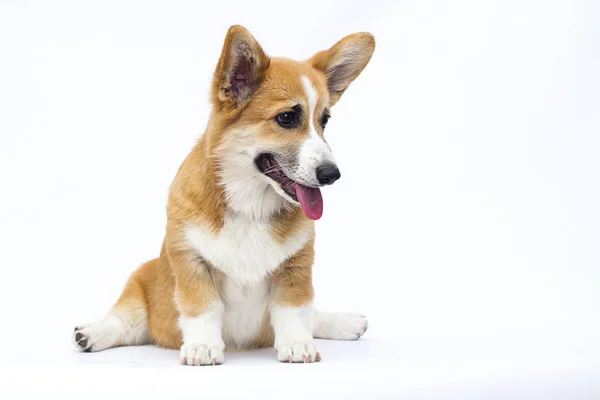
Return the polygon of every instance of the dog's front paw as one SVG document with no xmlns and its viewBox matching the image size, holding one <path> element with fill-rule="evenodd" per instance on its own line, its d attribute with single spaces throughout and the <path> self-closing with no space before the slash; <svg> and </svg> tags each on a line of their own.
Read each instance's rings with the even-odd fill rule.
<svg viewBox="0 0 600 400">
<path fill-rule="evenodd" d="M 279 362 L 302 363 L 306 363 L 317 362 L 321 360 L 321 356 L 313 340 L 302 342 L 292 344 L 280 345 L 277 350 L 277 358 Z"/>
<path fill-rule="evenodd" d="M 181 364 L 184 365 L 196 366 L 215 365 L 219 365 L 223 363 L 224 359 L 224 346 L 220 345 L 194 344 L 190 344 L 184 343 L 181 348 L 180 354 Z"/>
</svg>

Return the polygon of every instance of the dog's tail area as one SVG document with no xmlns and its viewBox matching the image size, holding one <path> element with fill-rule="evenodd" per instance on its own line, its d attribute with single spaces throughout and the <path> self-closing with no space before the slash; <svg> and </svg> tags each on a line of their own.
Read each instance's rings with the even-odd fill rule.
<svg viewBox="0 0 600 400">
<path fill-rule="evenodd" d="M 314 338 L 340 340 L 357 340 L 364 334 L 368 326 L 367 320 L 364 315 L 352 313 L 324 312 L 320 311 L 315 311 L 315 317 L 313 334 Z"/>
</svg>

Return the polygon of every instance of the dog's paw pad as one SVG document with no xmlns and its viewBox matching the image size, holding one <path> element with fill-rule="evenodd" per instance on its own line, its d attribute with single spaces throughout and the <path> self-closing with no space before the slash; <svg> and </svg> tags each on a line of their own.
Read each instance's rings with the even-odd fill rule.
<svg viewBox="0 0 600 400">
<path fill-rule="evenodd" d="M 76 348 L 81 351 L 88 352 L 92 351 L 91 341 L 86 333 L 82 331 L 85 327 L 76 327 L 74 331 L 74 335 L 73 337 Z"/>
</svg>

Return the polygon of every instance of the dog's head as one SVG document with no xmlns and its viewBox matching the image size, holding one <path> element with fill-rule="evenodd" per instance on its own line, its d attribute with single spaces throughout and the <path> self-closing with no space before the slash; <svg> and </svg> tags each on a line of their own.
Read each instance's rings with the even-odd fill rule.
<svg viewBox="0 0 600 400">
<path fill-rule="evenodd" d="M 268 57 L 251 34 L 242 26 L 233 26 L 228 31 L 220 59 L 215 72 L 211 93 L 215 116 L 213 130 L 220 132 L 215 138 L 215 157 L 219 165 L 220 179 L 231 207 L 260 216 L 274 212 L 287 204 L 300 205 L 307 217 L 316 220 L 322 216 L 323 204 L 319 187 L 333 183 L 341 176 L 331 150 L 324 137 L 325 128 L 331 113 L 331 108 L 340 98 L 349 85 L 363 70 L 371 58 L 375 45 L 373 36 L 368 33 L 359 33 L 347 36 L 328 50 L 318 52 L 308 60 L 302 61 Z"/>
</svg>

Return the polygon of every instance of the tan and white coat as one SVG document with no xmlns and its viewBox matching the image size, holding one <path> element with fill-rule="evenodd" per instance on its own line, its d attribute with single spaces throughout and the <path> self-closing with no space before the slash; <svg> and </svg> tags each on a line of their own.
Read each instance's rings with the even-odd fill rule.
<svg viewBox="0 0 600 400">
<path fill-rule="evenodd" d="M 228 31 L 221 56 L 214 75 L 211 94 L 213 109 L 207 130 L 180 167 L 170 189 L 167 211 L 168 219 L 166 237 L 159 257 L 144 264 L 131 276 L 122 295 L 104 319 L 77 327 L 73 336 L 78 348 L 84 351 L 98 351 L 117 346 L 152 343 L 181 350 L 181 363 L 189 365 L 209 365 L 223 363 L 225 348 L 250 348 L 275 346 L 279 361 L 310 362 L 321 359 L 313 338 L 358 339 L 368 327 L 365 317 L 357 314 L 320 312 L 313 309 L 312 266 L 314 258 L 314 224 L 274 181 L 256 170 L 252 161 L 262 150 L 276 149 L 292 156 L 297 165 L 288 171 L 294 180 L 309 185 L 315 185 L 314 168 L 320 162 L 333 162 L 333 155 L 323 136 L 320 115 L 336 103 L 348 86 L 365 67 L 374 51 L 374 39 L 368 32 L 350 35 L 328 50 L 320 52 L 305 62 L 268 57 L 246 28 L 234 26 Z M 292 132 L 284 132 L 273 120 L 273 115 L 294 106 L 303 108 L 304 116 L 301 126 Z"/>
</svg>

